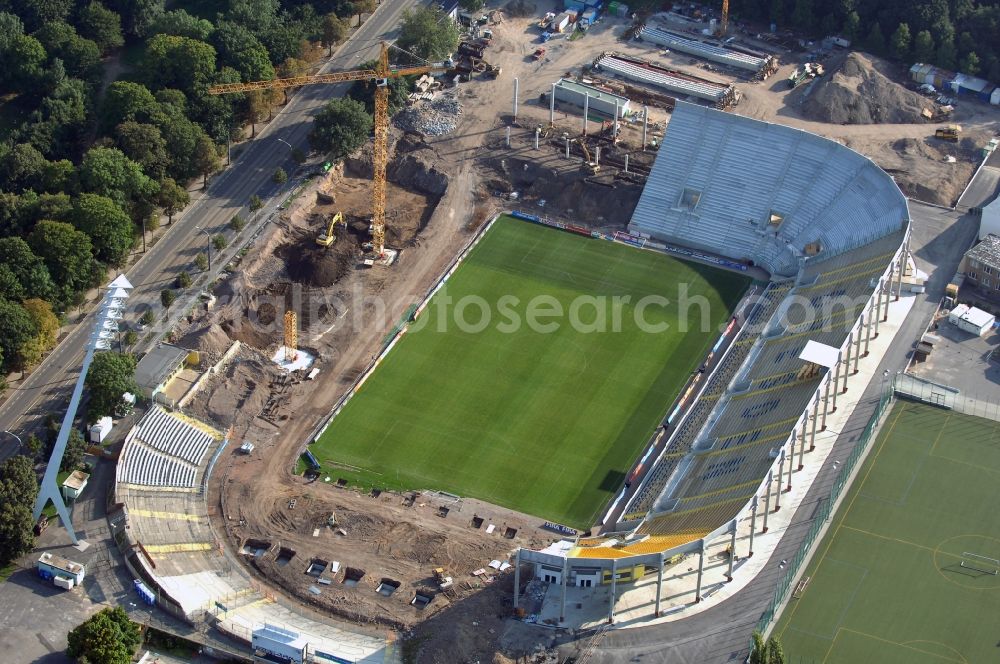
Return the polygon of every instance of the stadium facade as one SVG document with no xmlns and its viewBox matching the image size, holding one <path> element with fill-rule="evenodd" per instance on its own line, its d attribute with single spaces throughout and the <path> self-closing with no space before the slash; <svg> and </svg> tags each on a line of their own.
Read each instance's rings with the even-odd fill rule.
<svg viewBox="0 0 1000 664">
<path fill-rule="evenodd" d="M 776 508 L 826 421 L 888 314 L 889 304 L 916 275 L 908 256 L 909 220 L 907 201 L 891 177 L 869 159 L 836 142 L 803 131 L 679 102 L 628 228 L 633 238 L 649 247 L 682 248 L 765 269 L 772 277 L 761 295 L 739 320 L 733 339 L 690 401 L 690 407 L 664 433 L 666 444 L 627 503 L 616 523 L 605 523 L 601 536 L 564 541 L 543 550 L 518 550 L 519 563 L 534 563 L 536 577 L 560 585 L 585 586 L 611 582 L 609 619 L 614 619 L 615 583 L 660 571 L 653 616 L 661 614 L 660 595 L 664 565 L 684 554 L 698 555 L 697 580 L 693 601 L 702 599 L 702 572 L 709 543 L 730 540 L 728 577 L 732 579 L 734 559 L 753 552 L 753 534 L 745 551 L 736 550 L 739 523 L 750 518 L 750 533 L 767 530 L 767 514 Z"/>
</svg>

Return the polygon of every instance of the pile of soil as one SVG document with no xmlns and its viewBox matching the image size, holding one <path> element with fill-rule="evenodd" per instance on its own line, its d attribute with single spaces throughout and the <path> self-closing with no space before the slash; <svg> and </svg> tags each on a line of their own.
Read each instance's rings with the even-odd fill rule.
<svg viewBox="0 0 1000 664">
<path fill-rule="evenodd" d="M 802 104 L 802 113 L 806 118 L 826 123 L 843 124 L 880 124 L 884 123 L 905 124 L 922 122 L 921 113 L 928 103 L 919 95 L 890 80 L 883 72 L 888 70 L 889 65 L 880 59 L 861 53 L 850 53 L 839 67 L 805 89 L 807 95 Z"/>
<path fill-rule="evenodd" d="M 189 331 L 181 337 L 177 344 L 184 348 L 195 349 L 213 356 L 223 354 L 233 342 L 219 324 L 213 322 L 209 324 Z"/>
</svg>

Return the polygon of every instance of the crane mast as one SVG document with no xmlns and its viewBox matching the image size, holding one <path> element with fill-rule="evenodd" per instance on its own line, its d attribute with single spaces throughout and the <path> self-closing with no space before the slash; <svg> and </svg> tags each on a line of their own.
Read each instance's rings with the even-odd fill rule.
<svg viewBox="0 0 1000 664">
<path fill-rule="evenodd" d="M 386 172 L 388 157 L 389 114 L 388 109 L 388 79 L 413 75 L 420 75 L 447 71 L 448 63 L 403 67 L 394 67 L 390 65 L 387 45 L 383 42 L 375 69 L 317 74 L 242 83 L 231 83 L 215 85 L 208 89 L 209 94 L 226 94 L 265 89 L 283 89 L 305 85 L 373 80 L 376 86 L 375 95 L 372 204 L 372 250 L 379 259 L 385 255 L 385 224 Z"/>
</svg>

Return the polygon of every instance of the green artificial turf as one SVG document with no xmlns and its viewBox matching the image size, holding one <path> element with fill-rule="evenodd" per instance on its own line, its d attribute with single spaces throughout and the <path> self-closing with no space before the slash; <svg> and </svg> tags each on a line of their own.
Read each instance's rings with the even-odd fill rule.
<svg viewBox="0 0 1000 664">
<path fill-rule="evenodd" d="M 792 599 L 775 628 L 790 662 L 910 664 L 991 662 L 999 658 L 997 626 L 1000 615 L 1000 577 L 961 567 L 963 551 L 1000 559 L 1000 514 L 997 489 L 1000 484 L 1000 423 L 905 401 L 895 406 L 805 573 L 811 579 L 800 599 Z"/>
<path fill-rule="evenodd" d="M 748 284 L 743 276 L 604 241 L 584 237 L 505 217 L 493 226 L 384 361 L 311 448 L 328 475 L 370 487 L 443 490 L 479 499 L 577 527 L 591 527 L 603 505 L 622 485 L 628 469 L 689 376 L 703 360 Z M 567 310 L 578 296 L 630 296 L 631 302 L 622 304 L 620 331 L 612 331 L 611 315 L 605 332 L 577 330 L 566 319 L 538 319 L 546 324 L 558 320 L 560 329 L 550 334 L 522 325 L 514 332 L 500 326 L 510 321 L 498 313 L 502 296 L 520 299 L 511 309 L 524 321 L 529 300 L 542 293 Z M 491 323 L 482 331 L 461 330 L 451 321 L 441 330 L 438 320 L 452 321 L 457 302 L 470 295 L 479 296 L 491 309 Z M 689 296 L 702 295 L 709 304 L 709 330 L 681 331 L 678 313 L 678 284 L 686 284 Z M 673 304 L 645 308 L 646 321 L 671 325 L 661 333 L 644 332 L 635 321 L 635 303 L 652 293 L 667 297 Z M 468 306 L 463 319 L 476 324 L 482 315 L 478 306 Z M 592 308 L 584 306 L 576 319 L 590 324 L 595 318 Z"/>
</svg>

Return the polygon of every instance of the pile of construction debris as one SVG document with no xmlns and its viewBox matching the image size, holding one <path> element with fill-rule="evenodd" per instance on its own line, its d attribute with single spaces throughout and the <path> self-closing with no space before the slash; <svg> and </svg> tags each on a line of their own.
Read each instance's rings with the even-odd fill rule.
<svg viewBox="0 0 1000 664">
<path fill-rule="evenodd" d="M 395 119 L 395 124 L 405 131 L 412 131 L 431 136 L 438 136 L 453 132 L 457 125 L 458 119 L 462 112 L 459 101 L 452 95 L 441 95 L 429 101 L 422 101 L 398 114 Z"/>
<path fill-rule="evenodd" d="M 918 123 L 922 121 L 922 112 L 927 102 L 917 94 L 896 83 L 882 72 L 890 69 L 888 63 L 869 55 L 858 53 L 850 53 L 841 66 L 833 68 L 831 75 L 820 78 L 811 87 L 802 104 L 803 115 L 809 119 L 834 124 Z"/>
</svg>

